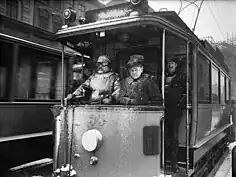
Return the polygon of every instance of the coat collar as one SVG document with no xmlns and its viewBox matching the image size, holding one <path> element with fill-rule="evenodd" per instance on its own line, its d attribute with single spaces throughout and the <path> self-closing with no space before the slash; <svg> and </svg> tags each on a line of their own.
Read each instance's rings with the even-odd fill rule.
<svg viewBox="0 0 236 177">
<path fill-rule="evenodd" d="M 142 73 L 142 75 L 137 79 L 135 81 L 132 77 L 128 76 L 127 79 L 127 83 L 130 84 L 136 81 L 136 82 L 144 79 L 148 77 L 148 74 Z"/>
</svg>

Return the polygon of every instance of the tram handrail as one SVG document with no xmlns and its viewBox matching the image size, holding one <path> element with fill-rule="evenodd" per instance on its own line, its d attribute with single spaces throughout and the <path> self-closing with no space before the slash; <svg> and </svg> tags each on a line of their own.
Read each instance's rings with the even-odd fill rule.
<svg viewBox="0 0 236 177">
<path fill-rule="evenodd" d="M 162 139 L 161 146 L 161 165 L 163 169 L 164 173 L 165 171 L 165 163 L 164 148 L 165 150 L 164 141 L 164 127 L 165 117 L 163 114 L 163 116 L 160 120 L 161 127 L 162 133 L 161 134 L 162 136 L 161 141 Z"/>
</svg>

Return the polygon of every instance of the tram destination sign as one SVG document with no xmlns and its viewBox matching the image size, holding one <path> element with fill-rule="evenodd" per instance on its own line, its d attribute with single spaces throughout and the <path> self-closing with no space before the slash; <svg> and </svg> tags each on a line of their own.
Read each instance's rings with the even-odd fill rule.
<svg viewBox="0 0 236 177">
<path fill-rule="evenodd" d="M 148 8 L 140 6 L 136 7 L 129 3 L 122 3 L 124 4 L 113 5 L 115 6 L 110 6 L 105 8 L 92 10 L 91 11 L 87 11 L 85 15 L 86 21 L 86 23 L 89 23 L 98 21 L 114 19 L 123 17 L 130 16 L 130 12 L 131 13 L 135 11 L 139 11 L 139 13 L 146 13 L 148 10 Z"/>
</svg>

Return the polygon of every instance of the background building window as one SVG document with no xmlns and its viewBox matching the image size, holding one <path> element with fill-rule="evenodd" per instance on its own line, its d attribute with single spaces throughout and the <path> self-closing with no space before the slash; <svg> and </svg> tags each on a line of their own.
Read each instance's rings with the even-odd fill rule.
<svg viewBox="0 0 236 177">
<path fill-rule="evenodd" d="M 84 6 L 80 4 L 79 3 L 76 10 L 77 12 L 77 18 L 82 17 L 86 16 L 85 15 L 85 6 Z"/>
<path fill-rule="evenodd" d="M 58 9 L 61 10 L 62 3 L 60 2 L 62 1 L 54 0 L 52 2 L 53 7 Z"/>
<path fill-rule="evenodd" d="M 18 5 L 17 0 L 7 0 L 6 3 L 6 12 L 7 16 L 11 17 L 12 18 L 17 19 L 18 12 L 17 14 L 18 10 Z"/>
<path fill-rule="evenodd" d="M 212 78 L 211 82 L 212 80 L 212 103 L 219 103 L 219 70 L 213 67 L 212 68 L 212 75 L 211 80 Z"/>
<path fill-rule="evenodd" d="M 49 13 L 47 9 L 42 8 L 38 8 L 39 12 L 39 27 L 47 30 L 49 26 Z"/>
<path fill-rule="evenodd" d="M 61 15 L 54 14 L 52 15 L 53 25 L 53 32 L 57 32 L 60 28 L 61 30 L 62 24 L 62 20 L 60 16 Z"/>
<path fill-rule="evenodd" d="M 198 59 L 198 101 L 200 102 L 204 102 L 209 103 L 210 101 L 210 75 L 209 66 L 209 62 L 206 58 L 205 60 L 201 54 L 200 57 Z"/>
</svg>

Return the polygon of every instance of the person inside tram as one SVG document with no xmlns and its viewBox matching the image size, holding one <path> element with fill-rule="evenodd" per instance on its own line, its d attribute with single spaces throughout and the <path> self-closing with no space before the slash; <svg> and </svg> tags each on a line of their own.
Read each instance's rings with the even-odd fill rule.
<svg viewBox="0 0 236 177">
<path fill-rule="evenodd" d="M 75 91 L 78 87 L 79 86 L 86 81 L 93 72 L 93 66 L 91 62 L 87 62 L 81 63 L 82 62 L 78 63 L 74 63 L 72 66 L 72 71 L 73 71 L 72 75 L 73 79 L 72 77 L 72 82 L 70 87 L 70 91 L 69 92 L 71 93 Z"/>
<path fill-rule="evenodd" d="M 182 70 L 178 69 L 180 64 L 179 63 L 180 59 L 176 57 L 171 57 L 167 62 L 167 70 L 165 84 L 165 118 L 165 150 L 166 150 L 165 154 L 170 154 L 170 159 L 173 172 L 178 173 L 179 171 L 183 171 L 185 170 L 177 165 L 178 159 L 177 160 L 178 155 L 178 132 L 182 115 L 184 109 L 186 105 L 186 75 Z"/>
<path fill-rule="evenodd" d="M 89 97 L 88 102 L 90 104 L 113 104 L 117 103 L 120 91 L 120 79 L 118 74 L 112 71 L 111 66 L 111 60 L 109 56 L 107 55 L 102 55 L 98 57 L 96 64 L 96 72 L 94 73 L 82 84 L 71 94 L 67 94 L 67 99 L 70 100 L 76 97 Z"/>
<path fill-rule="evenodd" d="M 144 59 L 143 55 L 135 54 L 130 57 L 130 59 L 127 64 L 128 72 L 129 72 L 129 76 L 123 79 L 121 83 L 121 88 L 120 97 L 119 99 L 121 104 L 130 105 L 161 105 L 163 100 L 160 92 L 158 83 L 155 77 L 143 72 L 144 68 L 143 61 L 144 63 Z"/>
</svg>

